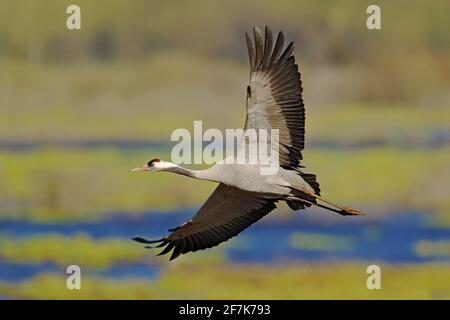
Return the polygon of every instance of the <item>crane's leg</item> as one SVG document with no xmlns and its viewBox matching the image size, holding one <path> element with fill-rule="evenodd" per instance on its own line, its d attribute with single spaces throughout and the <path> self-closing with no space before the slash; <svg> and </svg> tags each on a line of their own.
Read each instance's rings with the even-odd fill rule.
<svg viewBox="0 0 450 320">
<path fill-rule="evenodd" d="M 316 199 L 316 202 L 306 201 L 308 200 L 302 199 L 298 199 L 296 200 L 301 200 L 309 203 L 338 213 L 342 215 L 363 215 L 365 214 L 359 211 L 348 207 L 344 207 L 324 199 L 317 195 L 307 190 L 298 190 L 303 193 Z M 330 205 L 331 206 L 327 206 L 318 202 L 317 200 L 319 200 L 325 203 Z"/>
</svg>

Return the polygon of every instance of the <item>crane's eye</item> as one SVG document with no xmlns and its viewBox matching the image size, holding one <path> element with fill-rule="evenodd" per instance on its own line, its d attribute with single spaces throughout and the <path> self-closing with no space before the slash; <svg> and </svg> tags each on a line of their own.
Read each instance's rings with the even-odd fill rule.
<svg viewBox="0 0 450 320">
<path fill-rule="evenodd" d="M 150 168 L 151 167 L 153 166 L 155 162 L 160 162 L 160 159 L 154 159 L 150 160 L 147 164 Z"/>
</svg>

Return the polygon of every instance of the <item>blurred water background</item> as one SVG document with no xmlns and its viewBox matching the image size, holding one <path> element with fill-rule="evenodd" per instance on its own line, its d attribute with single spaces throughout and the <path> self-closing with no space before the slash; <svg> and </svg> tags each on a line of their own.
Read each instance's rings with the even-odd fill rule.
<svg viewBox="0 0 450 320">
<path fill-rule="evenodd" d="M 151 0 L 77 1 L 82 13 L 82 30 L 70 31 L 65 28 L 66 9 L 73 1 L 0 0 L 0 298 L 69 298 L 254 298 L 279 299 L 348 298 L 450 298 L 450 37 L 448 1 L 376 1 L 382 12 L 382 30 L 370 31 L 366 27 L 368 1 L 172 1 Z M 306 171 L 316 173 L 325 197 L 367 212 L 366 217 L 341 217 L 317 209 L 295 212 L 283 206 L 220 247 L 183 256 L 172 262 L 130 240 L 133 236 L 160 237 L 170 228 L 179 225 L 191 216 L 214 188 L 214 184 L 168 174 L 131 174 L 130 169 L 153 158 L 170 159 L 170 133 L 177 128 L 193 129 L 193 120 L 202 120 L 205 128 L 240 128 L 244 122 L 245 88 L 249 73 L 244 34 L 254 25 L 270 25 L 273 31 L 283 30 L 287 39 L 295 41 L 295 55 L 302 73 L 307 122 L 305 160 Z M 382 267 L 382 290 L 366 289 L 366 267 L 374 263 Z M 65 268 L 74 263 L 82 269 L 82 290 L 67 290 Z"/>
</svg>

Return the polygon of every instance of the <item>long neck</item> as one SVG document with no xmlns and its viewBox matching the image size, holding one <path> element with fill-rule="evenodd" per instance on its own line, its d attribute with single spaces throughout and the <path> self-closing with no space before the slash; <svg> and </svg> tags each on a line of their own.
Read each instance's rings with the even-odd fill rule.
<svg viewBox="0 0 450 320">
<path fill-rule="evenodd" d="M 167 168 L 167 169 L 163 171 L 171 172 L 182 175 L 197 179 L 204 180 L 219 182 L 216 177 L 210 169 L 200 170 L 193 170 L 185 168 L 178 166 L 174 166 L 174 167 Z"/>
</svg>

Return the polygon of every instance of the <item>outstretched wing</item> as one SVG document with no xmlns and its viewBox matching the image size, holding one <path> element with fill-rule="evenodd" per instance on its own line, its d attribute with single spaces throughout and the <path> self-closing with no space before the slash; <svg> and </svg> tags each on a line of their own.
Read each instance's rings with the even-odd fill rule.
<svg viewBox="0 0 450 320">
<path fill-rule="evenodd" d="M 265 30 L 265 38 L 263 42 L 261 31 L 256 26 L 253 30 L 254 36 L 254 43 L 246 32 L 246 37 L 251 69 L 250 76 L 250 82 L 247 88 L 247 114 L 245 129 L 279 129 L 279 164 L 286 169 L 295 169 L 299 167 L 302 156 L 301 152 L 304 148 L 305 116 L 300 75 L 298 71 L 298 67 L 292 54 L 294 46 L 292 41 L 283 52 L 284 36 L 280 31 L 273 48 L 272 32 L 267 26 Z"/>
<path fill-rule="evenodd" d="M 180 255 L 192 251 L 197 251 L 215 246 L 235 236 L 248 227 L 276 208 L 275 200 L 264 199 L 254 193 L 244 191 L 224 184 L 220 184 L 211 195 L 193 218 L 175 229 L 171 229 L 171 234 L 159 240 L 147 240 L 139 237 L 133 239 L 142 243 L 160 243 L 155 247 L 165 247 L 159 255 L 163 255 L 173 250 L 170 260 L 174 259 Z"/>
</svg>

